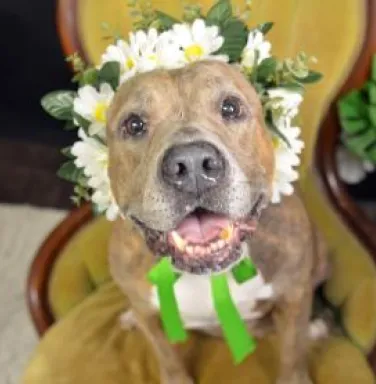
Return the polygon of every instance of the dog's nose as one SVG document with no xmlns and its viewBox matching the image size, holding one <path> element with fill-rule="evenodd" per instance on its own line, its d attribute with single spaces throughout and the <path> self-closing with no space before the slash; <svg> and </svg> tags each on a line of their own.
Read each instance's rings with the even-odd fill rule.
<svg viewBox="0 0 376 384">
<path fill-rule="evenodd" d="M 170 148 L 166 153 L 162 162 L 162 176 L 164 181 L 170 185 L 181 191 L 200 194 L 209 189 L 219 184 L 225 176 L 225 159 L 218 149 L 213 145 L 206 142 L 193 142 L 193 143 L 177 145 Z"/>
</svg>

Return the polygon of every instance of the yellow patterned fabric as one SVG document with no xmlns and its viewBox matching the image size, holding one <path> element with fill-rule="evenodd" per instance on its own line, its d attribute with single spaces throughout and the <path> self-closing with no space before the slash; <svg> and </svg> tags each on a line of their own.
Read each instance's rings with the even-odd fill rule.
<svg viewBox="0 0 376 384">
<path fill-rule="evenodd" d="M 326 2 L 307 0 L 253 0 L 252 24 L 272 20 L 276 24 L 270 35 L 275 55 L 292 56 L 300 50 L 316 56 L 319 61 L 317 67 L 325 76 L 323 81 L 309 90 L 304 103 L 302 117 L 303 136 L 306 144 L 301 171 L 300 187 L 308 209 L 312 217 L 327 238 L 333 259 L 333 275 L 325 288 L 327 296 L 333 304 L 340 306 L 353 343 L 343 338 L 334 337 L 311 349 L 310 370 L 315 383 L 324 384 L 372 384 L 375 379 L 361 350 L 367 352 L 374 343 L 376 335 L 376 307 L 367 305 L 370 299 L 376 301 L 376 270 L 368 254 L 341 222 L 318 186 L 313 165 L 313 152 L 320 121 L 333 97 L 353 66 L 363 40 L 365 16 L 364 1 L 344 0 L 333 0 Z M 103 219 L 93 221 L 75 236 L 63 252 L 54 270 L 49 289 L 52 307 L 59 321 L 43 338 L 32 358 L 24 376 L 24 384 L 127 383 L 158 383 L 158 368 L 148 345 L 137 331 L 125 332 L 119 328 L 118 315 L 127 308 L 126 300 L 110 279 L 107 262 L 107 244 L 111 225 Z M 221 383 L 247 383 L 274 384 L 277 367 L 274 336 L 261 341 L 256 353 L 238 368 L 233 365 L 226 347 L 222 341 L 194 334 L 182 350 L 188 369 L 200 384 Z M 130 20 L 125 0 L 79 0 L 78 5 L 79 35 L 91 61 L 96 62 L 108 43 L 100 26 L 101 22 L 109 22 L 114 29 L 124 33 L 129 31 Z M 153 0 L 155 7 L 178 17 L 181 11 L 181 2 Z M 209 8 L 211 1 L 203 0 L 204 7 Z M 242 1 L 236 0 L 234 4 L 241 6 Z"/>
<path fill-rule="evenodd" d="M 119 327 L 119 316 L 127 307 L 126 299 L 112 281 L 100 286 L 97 291 L 73 310 L 46 334 L 33 356 L 22 381 L 25 384 L 80 384 L 84 383 L 97 384 L 158 384 L 158 366 L 150 347 L 137 329 L 126 332 Z M 274 384 L 277 370 L 276 337 L 272 335 L 260 342 L 255 353 L 239 366 L 235 366 L 224 342 L 220 339 L 205 337 L 198 334 L 191 334 L 189 342 L 179 349 L 188 369 L 197 384 L 250 384 Z M 310 370 L 315 384 L 374 384 L 374 377 L 362 353 L 346 339 L 334 337 L 324 343 L 311 349 Z"/>
</svg>

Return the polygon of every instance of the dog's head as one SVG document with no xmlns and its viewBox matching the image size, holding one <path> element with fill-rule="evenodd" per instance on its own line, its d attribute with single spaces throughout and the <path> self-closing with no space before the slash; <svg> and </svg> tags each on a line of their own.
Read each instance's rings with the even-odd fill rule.
<svg viewBox="0 0 376 384">
<path fill-rule="evenodd" d="M 108 139 L 110 154 L 109 173 L 113 192 L 123 214 L 129 216 L 139 225 L 151 250 L 158 255 L 169 254 L 175 267 L 180 270 L 199 274 L 222 271 L 237 261 L 241 253 L 241 244 L 252 232 L 261 210 L 266 204 L 270 195 L 274 163 L 273 145 L 270 136 L 265 128 L 262 108 L 255 90 L 237 69 L 229 65 L 213 61 L 202 61 L 177 70 L 160 70 L 138 75 L 124 83 L 118 91 L 109 110 Z"/>
</svg>

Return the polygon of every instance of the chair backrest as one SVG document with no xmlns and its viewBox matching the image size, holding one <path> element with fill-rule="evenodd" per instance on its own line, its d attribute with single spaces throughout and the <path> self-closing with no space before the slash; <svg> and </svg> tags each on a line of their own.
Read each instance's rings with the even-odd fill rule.
<svg viewBox="0 0 376 384">
<path fill-rule="evenodd" d="M 349 194 L 340 179 L 337 171 L 335 155 L 335 150 L 339 142 L 340 132 L 340 127 L 338 114 L 336 108 L 336 103 L 339 97 L 350 90 L 360 88 L 368 78 L 370 71 L 372 57 L 376 52 L 376 2 L 373 0 L 367 0 L 367 21 L 365 37 L 361 52 L 348 78 L 333 100 L 327 113 L 320 127 L 317 141 L 315 157 L 315 162 L 320 173 L 323 185 L 333 205 L 353 231 L 367 248 L 376 261 L 376 224 L 372 222 L 356 204 Z"/>
</svg>

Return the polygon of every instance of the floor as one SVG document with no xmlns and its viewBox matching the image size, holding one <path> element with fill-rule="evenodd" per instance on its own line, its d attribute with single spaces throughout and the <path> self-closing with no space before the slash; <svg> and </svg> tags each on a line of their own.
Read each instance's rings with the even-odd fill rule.
<svg viewBox="0 0 376 384">
<path fill-rule="evenodd" d="M 66 215 L 66 211 L 48 208 L 38 208 L 27 205 L 18 205 L 0 204 L 0 330 L 0 384 L 19 384 L 20 376 L 29 357 L 36 345 L 38 339 L 28 314 L 25 302 L 25 284 L 30 263 L 36 250 L 50 230 Z"/>
</svg>

